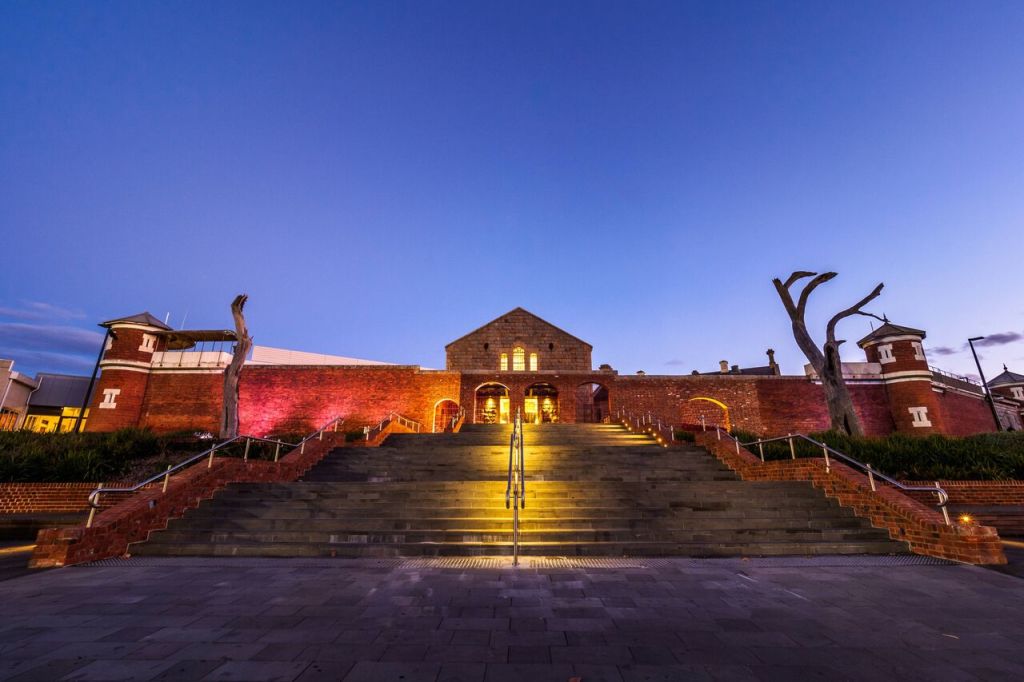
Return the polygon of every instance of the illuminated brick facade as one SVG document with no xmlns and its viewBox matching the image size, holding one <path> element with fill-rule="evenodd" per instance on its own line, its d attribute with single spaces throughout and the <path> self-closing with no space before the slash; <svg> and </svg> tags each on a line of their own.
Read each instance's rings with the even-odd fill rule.
<svg viewBox="0 0 1024 682">
<path fill-rule="evenodd" d="M 339 415 L 346 418 L 349 430 L 376 423 L 393 411 L 420 422 L 426 430 L 438 428 L 455 403 L 465 411 L 468 422 L 505 421 L 519 410 L 530 420 L 570 422 L 606 420 L 619 409 L 648 414 L 672 425 L 722 425 L 770 435 L 821 430 L 829 426 L 821 385 L 809 376 L 747 375 L 730 371 L 703 375 L 620 375 L 612 369 L 593 370 L 590 345 L 519 307 L 447 345 L 446 370 L 426 370 L 416 366 L 246 364 L 240 384 L 241 431 L 256 434 L 305 432 Z M 144 314 L 103 323 L 113 332 L 91 408 L 88 430 L 105 431 L 135 425 L 165 432 L 180 430 L 215 431 L 219 422 L 225 353 L 196 361 L 192 353 L 165 353 L 168 328 Z M 888 324 L 860 341 L 868 362 L 848 382 L 867 434 L 881 435 L 893 432 L 966 434 L 994 430 L 991 414 L 976 387 L 935 374 L 928 366 L 921 343 L 925 332 Z M 1015 401 L 1007 390 L 996 406 L 1019 424 L 1024 401 Z"/>
</svg>

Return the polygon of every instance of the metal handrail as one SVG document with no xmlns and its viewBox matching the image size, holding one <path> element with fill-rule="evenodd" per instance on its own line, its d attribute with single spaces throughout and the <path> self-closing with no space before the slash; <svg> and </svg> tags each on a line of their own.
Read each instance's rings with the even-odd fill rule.
<svg viewBox="0 0 1024 682">
<path fill-rule="evenodd" d="M 248 461 L 249 447 L 252 441 L 272 443 L 276 444 L 274 462 L 279 460 L 281 446 L 290 447 L 304 453 L 305 444 L 314 438 L 322 439 L 323 433 L 330 427 L 336 432 L 344 420 L 338 416 L 325 425 L 297 443 L 290 443 L 283 441 L 248 435 L 240 435 L 219 443 L 168 468 L 164 471 L 154 475 L 133 486 L 116 488 L 99 486 L 90 493 L 87 499 L 90 507 L 90 512 L 85 527 L 91 527 L 97 510 L 100 506 L 99 501 L 101 493 L 133 493 L 163 478 L 162 492 L 166 493 L 171 474 L 175 473 L 204 458 L 208 458 L 207 468 L 211 467 L 217 451 L 233 443 L 245 440 L 246 444 L 243 460 Z"/>
<path fill-rule="evenodd" d="M 459 421 L 465 417 L 465 409 L 461 406 L 458 411 L 452 418 L 450 422 L 450 427 L 453 432 Z"/>
<path fill-rule="evenodd" d="M 825 462 L 826 474 L 831 472 L 830 455 L 836 457 L 861 470 L 867 475 L 872 492 L 877 492 L 876 479 L 880 479 L 904 492 L 927 492 L 937 495 L 938 501 L 936 506 L 940 509 L 947 525 L 952 525 L 946 505 L 949 500 L 949 495 L 936 480 L 934 487 L 907 485 L 875 469 L 868 463 L 864 463 L 809 436 L 799 433 L 744 443 L 730 433 L 716 426 L 717 437 L 720 441 L 724 432 L 735 444 L 737 453 L 740 447 L 758 446 L 761 462 L 765 461 L 763 448 L 765 444 L 784 441 L 788 443 L 792 459 L 797 459 L 793 439 L 801 439 L 821 449 Z"/>
<path fill-rule="evenodd" d="M 631 412 L 621 408 L 616 412 L 619 419 L 628 429 L 645 432 L 652 435 L 659 444 L 665 447 L 671 442 L 675 442 L 675 424 L 666 424 L 658 417 L 649 412 L 638 416 Z"/>
<path fill-rule="evenodd" d="M 421 430 L 422 426 L 420 422 L 405 417 L 393 411 L 392 411 L 374 427 L 365 427 L 365 437 L 366 441 L 370 441 L 382 432 L 390 422 L 395 421 L 401 425 L 412 430 L 417 433 Z"/>
<path fill-rule="evenodd" d="M 517 409 L 510 440 L 508 471 L 508 479 L 505 497 L 506 510 L 511 506 L 513 510 L 513 565 L 518 567 L 519 531 L 519 508 L 525 508 L 525 468 L 523 434 L 523 423 L 519 409 Z"/>
</svg>

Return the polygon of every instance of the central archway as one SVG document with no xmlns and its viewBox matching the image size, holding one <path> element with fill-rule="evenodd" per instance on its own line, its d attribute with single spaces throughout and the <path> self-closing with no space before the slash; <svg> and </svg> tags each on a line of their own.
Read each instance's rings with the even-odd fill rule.
<svg viewBox="0 0 1024 682">
<path fill-rule="evenodd" d="M 576 389 L 576 423 L 603 423 L 610 415 L 609 391 L 607 387 L 602 384 L 594 382 L 589 382 L 579 385 Z"/>
<path fill-rule="evenodd" d="M 526 388 L 525 393 L 524 411 L 523 420 L 527 423 L 552 423 L 558 421 L 559 402 L 558 401 L 558 389 L 550 383 L 542 382 L 532 384 Z"/>
<path fill-rule="evenodd" d="M 490 382 L 478 386 L 474 395 L 474 423 L 489 424 L 502 424 L 509 423 L 509 416 L 510 408 L 508 387 L 500 383 Z"/>
</svg>

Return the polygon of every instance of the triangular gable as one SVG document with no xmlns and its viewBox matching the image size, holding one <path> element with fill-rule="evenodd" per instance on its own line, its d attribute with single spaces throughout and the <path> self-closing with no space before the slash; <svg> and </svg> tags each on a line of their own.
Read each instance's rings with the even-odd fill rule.
<svg viewBox="0 0 1024 682">
<path fill-rule="evenodd" d="M 445 346 L 446 349 L 463 340 L 497 323 L 504 318 L 513 313 L 524 313 L 535 319 L 554 330 L 592 349 L 592 345 L 588 343 L 531 312 L 521 307 L 516 307 L 473 330 L 454 340 Z"/>
</svg>

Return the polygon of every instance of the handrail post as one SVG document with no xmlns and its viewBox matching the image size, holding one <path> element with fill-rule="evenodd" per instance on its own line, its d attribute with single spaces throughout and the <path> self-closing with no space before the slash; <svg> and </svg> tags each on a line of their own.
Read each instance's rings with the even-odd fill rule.
<svg viewBox="0 0 1024 682">
<path fill-rule="evenodd" d="M 700 415 L 700 419 L 702 428 L 702 432 L 706 432 L 706 421 L 704 415 Z"/>
<path fill-rule="evenodd" d="M 827 445 L 823 443 L 822 446 L 823 454 L 824 456 L 826 473 L 830 473 L 830 461 L 829 456 L 828 449 Z"/>
<path fill-rule="evenodd" d="M 210 455 L 208 461 L 208 465 L 207 469 L 212 468 L 212 465 L 215 453 L 217 449 L 217 448 L 216 444 L 212 449 L 211 447 Z"/>
<path fill-rule="evenodd" d="M 167 492 L 171 468 L 172 470 L 172 465 L 168 465 L 167 470 L 164 477 L 162 488 L 162 494 Z"/>
<path fill-rule="evenodd" d="M 338 425 L 338 421 L 336 418 L 333 424 L 333 432 L 336 433 L 337 431 Z"/>
<path fill-rule="evenodd" d="M 305 445 L 306 443 L 306 439 L 302 439 L 300 446 L 300 454 L 304 454 Z"/>
<path fill-rule="evenodd" d="M 868 476 L 870 487 L 873 493 L 877 491 L 877 490 L 872 468 L 869 462 L 865 465 Z"/>
<path fill-rule="evenodd" d="M 759 441 L 758 444 L 759 451 L 761 462 L 765 462 L 764 450 L 763 443 Z"/>
<path fill-rule="evenodd" d="M 948 526 L 952 525 L 951 522 L 946 504 L 942 503 L 940 507 L 946 524 Z M 934 482 L 935 487 L 941 491 L 941 486 L 938 481 Z M 941 492 L 938 494 L 941 504 L 943 497 Z"/>
<path fill-rule="evenodd" d="M 321 429 L 318 434 L 318 440 L 322 441 L 323 439 L 323 430 Z"/>
<path fill-rule="evenodd" d="M 789 447 L 791 454 L 791 459 L 796 460 L 795 448 L 793 438 L 791 433 L 787 435 Z"/>
<path fill-rule="evenodd" d="M 248 460 L 251 442 L 251 439 L 247 437 L 246 439 L 246 443 L 243 458 L 243 462 Z"/>
<path fill-rule="evenodd" d="M 734 437 L 735 449 L 737 454 L 741 453 L 740 452 L 740 444 L 739 439 Z"/>
<path fill-rule="evenodd" d="M 96 511 L 100 504 L 100 491 L 103 487 L 105 483 L 101 482 L 97 488 L 94 501 L 90 505 L 90 509 L 86 524 L 86 528 L 92 527 Z"/>
<path fill-rule="evenodd" d="M 716 431 L 717 437 L 720 442 L 721 439 L 721 431 L 720 427 L 716 426 Z"/>
<path fill-rule="evenodd" d="M 274 460 L 276 463 L 279 459 L 281 443 L 279 442 L 278 442 L 275 447 L 275 451 Z"/>
</svg>

